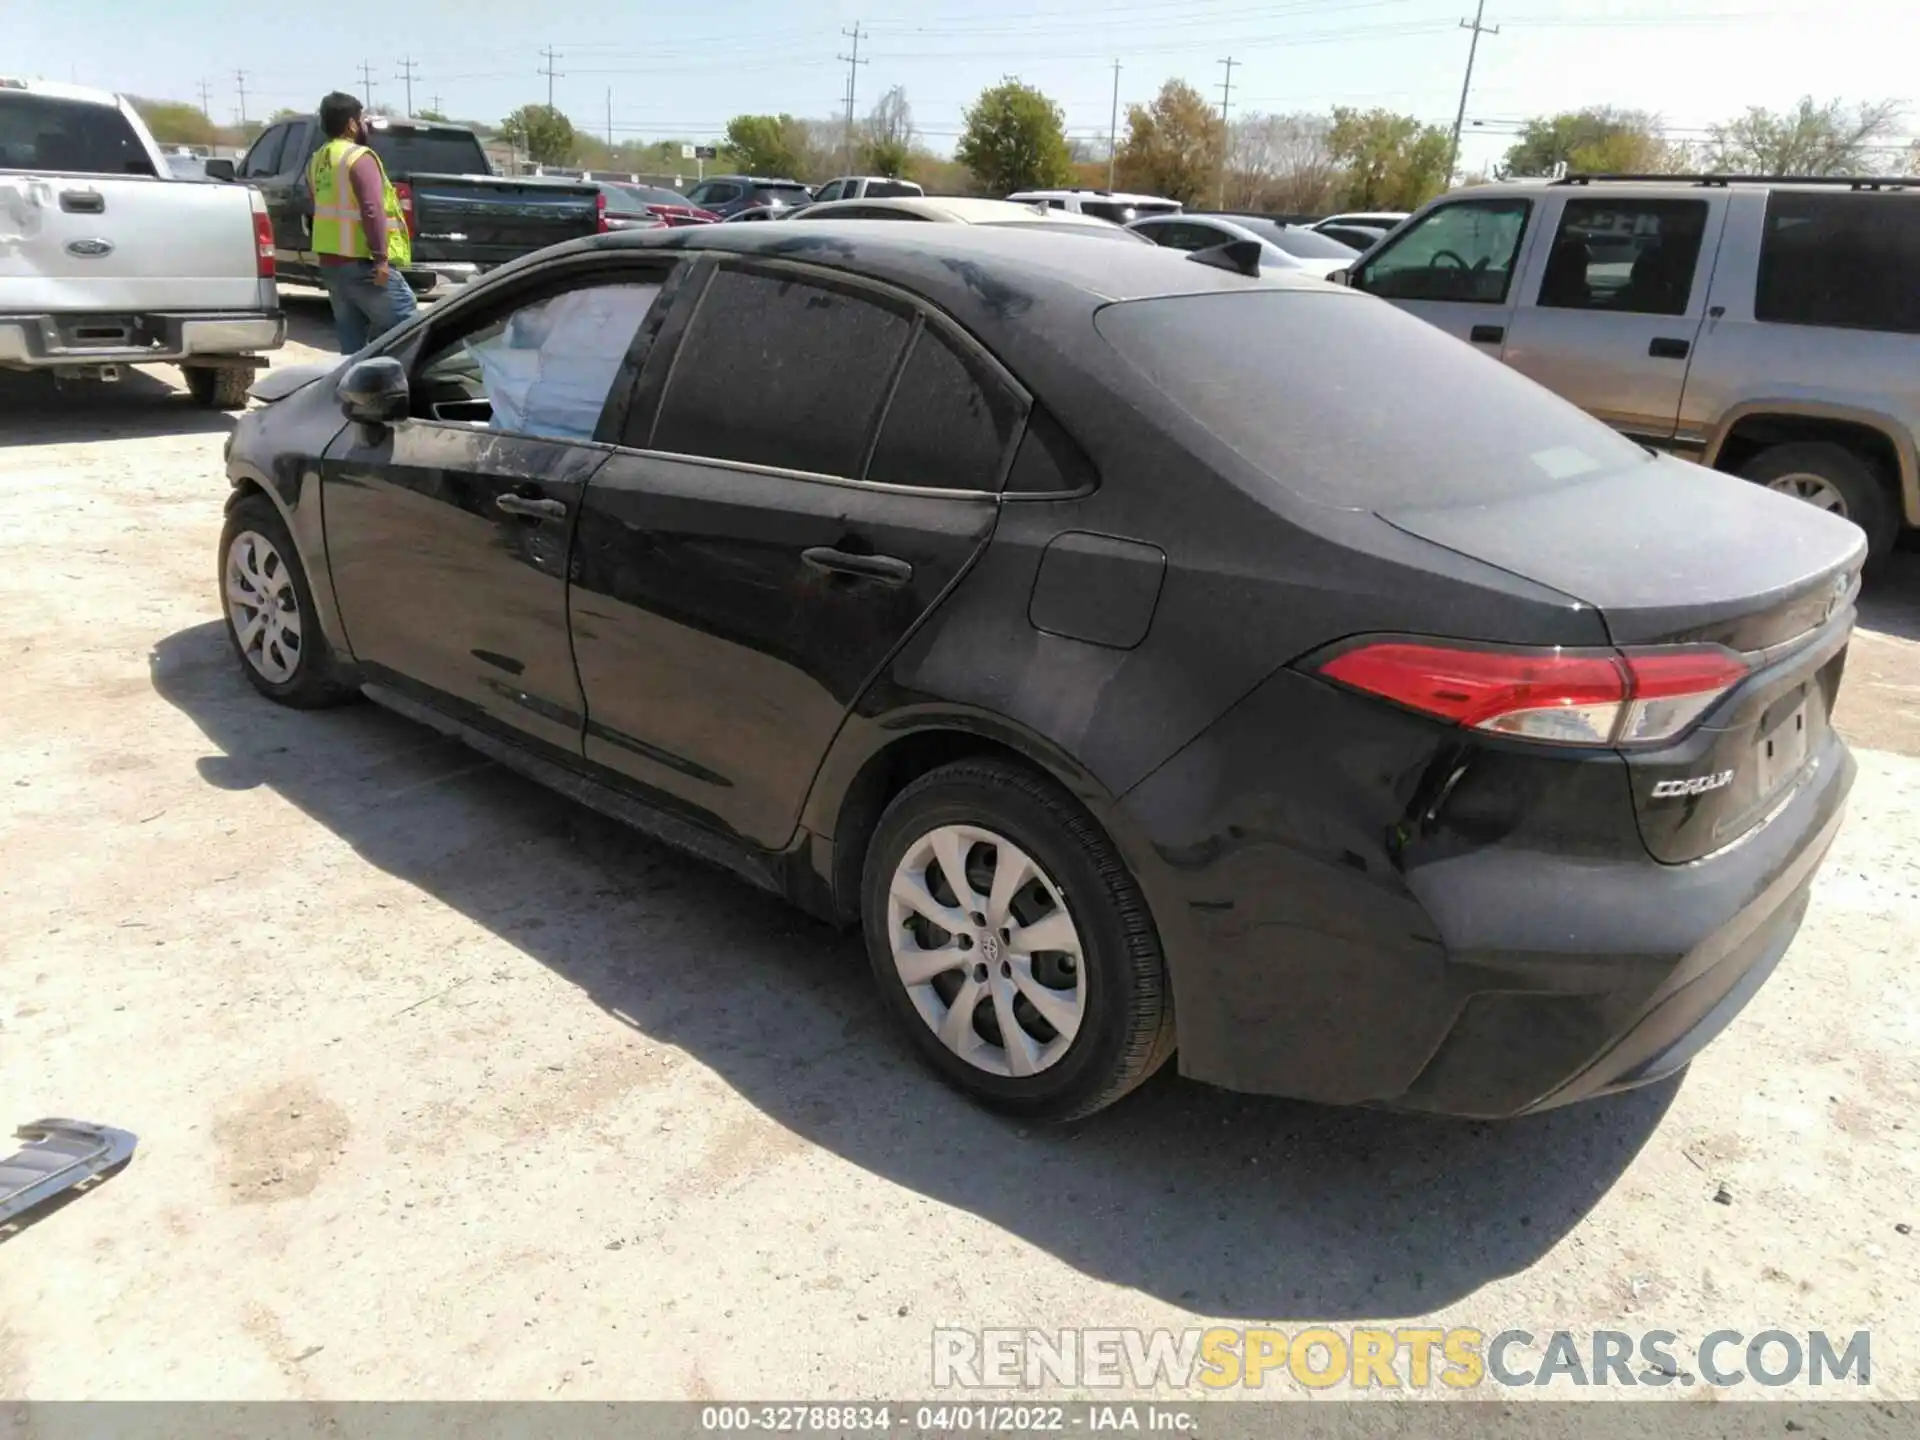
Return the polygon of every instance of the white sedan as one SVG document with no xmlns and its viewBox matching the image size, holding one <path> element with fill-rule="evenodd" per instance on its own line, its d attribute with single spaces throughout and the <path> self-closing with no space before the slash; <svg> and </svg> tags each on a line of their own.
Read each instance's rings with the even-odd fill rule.
<svg viewBox="0 0 1920 1440">
<path fill-rule="evenodd" d="M 1361 252 L 1306 227 L 1287 225 L 1255 216 L 1233 216 L 1184 214 L 1146 217 L 1131 223 L 1127 228 L 1159 245 L 1190 252 L 1205 250 L 1235 241 L 1254 241 L 1261 246 L 1261 269 L 1288 271 L 1324 277 L 1351 264 Z"/>
</svg>

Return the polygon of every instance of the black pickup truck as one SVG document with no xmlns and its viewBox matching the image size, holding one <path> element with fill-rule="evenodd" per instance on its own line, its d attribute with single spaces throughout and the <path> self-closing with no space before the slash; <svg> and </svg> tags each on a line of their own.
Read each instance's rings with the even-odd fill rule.
<svg viewBox="0 0 1920 1440">
<path fill-rule="evenodd" d="M 550 180 L 519 181 L 494 176 L 479 139 L 459 125 L 372 116 L 369 143 L 381 159 L 408 212 L 413 239 L 413 263 L 405 275 L 417 292 L 464 282 L 485 271 L 539 249 L 605 228 L 598 187 L 588 183 L 558 184 Z M 311 247 L 312 197 L 306 176 L 309 159 L 325 140 L 316 116 L 279 119 L 259 136 L 229 177 L 262 191 L 272 221 L 278 273 L 281 279 L 318 283 L 318 263 Z"/>
</svg>

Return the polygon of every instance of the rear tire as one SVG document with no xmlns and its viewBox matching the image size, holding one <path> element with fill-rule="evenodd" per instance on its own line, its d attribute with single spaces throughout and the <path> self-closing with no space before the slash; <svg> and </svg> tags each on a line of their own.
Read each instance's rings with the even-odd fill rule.
<svg viewBox="0 0 1920 1440">
<path fill-rule="evenodd" d="M 1174 1050 L 1173 1007 L 1161 947 L 1143 896 L 1110 842 L 1083 807 L 1051 781 L 1006 761 L 976 760 L 942 766 L 909 785 L 884 811 L 868 850 L 863 876 L 863 923 L 871 964 L 885 1000 L 927 1062 L 947 1081 L 987 1107 L 1039 1120 L 1064 1121 L 1086 1116 L 1116 1101 L 1152 1075 Z M 962 887 L 947 879 L 949 859 L 963 870 Z M 954 929 L 933 923 L 929 909 L 950 918 Z M 1018 1030 L 1009 1046 L 1003 1023 Z"/>
<path fill-rule="evenodd" d="M 1868 459 L 1839 444 L 1826 441 L 1803 441 L 1772 446 L 1747 461 L 1737 472 L 1744 478 L 1842 515 L 1867 533 L 1870 559 L 1879 560 L 1891 551 L 1898 536 L 1901 516 L 1891 484 Z"/>
<path fill-rule="evenodd" d="M 229 513 L 221 536 L 218 583 L 228 639 L 248 681 L 264 696 L 290 708 L 309 709 L 338 705 L 357 698 L 358 687 L 340 665 L 320 629 L 310 586 L 297 550 L 277 507 L 266 495 L 256 492 L 238 502 Z"/>
<path fill-rule="evenodd" d="M 230 411 L 243 410 L 248 407 L 252 378 L 252 369 L 229 366 L 195 366 L 182 367 L 189 393 L 196 402 L 204 407 Z"/>
</svg>

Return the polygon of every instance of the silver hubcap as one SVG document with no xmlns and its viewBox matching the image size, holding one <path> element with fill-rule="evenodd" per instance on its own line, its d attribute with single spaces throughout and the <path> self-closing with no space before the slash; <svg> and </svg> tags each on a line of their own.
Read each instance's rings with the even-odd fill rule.
<svg viewBox="0 0 1920 1440">
<path fill-rule="evenodd" d="M 297 598 L 286 562 L 271 541 L 254 531 L 237 534 L 228 550 L 225 571 L 225 587 L 231 626 L 248 663 L 267 681 L 282 685 L 292 679 L 300 659 L 301 621 Z"/>
<path fill-rule="evenodd" d="M 1068 1053 L 1085 1015 L 1087 984 L 1082 943 L 1061 893 L 1037 862 L 1006 838 L 974 826 L 943 826 L 929 832 L 908 848 L 892 879 L 888 908 L 889 942 L 898 974 L 920 1016 L 948 1049 L 977 1069 L 997 1075 L 1023 1078 L 1046 1070 Z"/>
<path fill-rule="evenodd" d="M 1779 477 L 1770 482 L 1769 488 L 1815 506 L 1820 509 L 1845 517 L 1848 512 L 1843 496 L 1825 477 L 1811 472 L 1798 472 Z"/>
</svg>

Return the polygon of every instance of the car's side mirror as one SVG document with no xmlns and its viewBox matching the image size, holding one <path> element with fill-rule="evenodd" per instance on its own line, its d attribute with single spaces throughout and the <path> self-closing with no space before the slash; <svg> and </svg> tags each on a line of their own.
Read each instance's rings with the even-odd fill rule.
<svg viewBox="0 0 1920 1440">
<path fill-rule="evenodd" d="M 230 182 L 236 180 L 236 171 L 234 163 L 231 159 L 222 157 L 210 158 L 204 162 L 204 172 L 208 179 Z"/>
<path fill-rule="evenodd" d="M 367 427 L 382 427 L 406 418 L 411 408 L 407 371 L 400 361 L 388 356 L 376 356 L 352 363 L 336 387 L 336 396 L 346 417 Z"/>
<path fill-rule="evenodd" d="M 1343 286 L 1352 286 L 1353 272 L 1350 267 L 1333 270 L 1324 277 L 1331 283 Z"/>
</svg>

